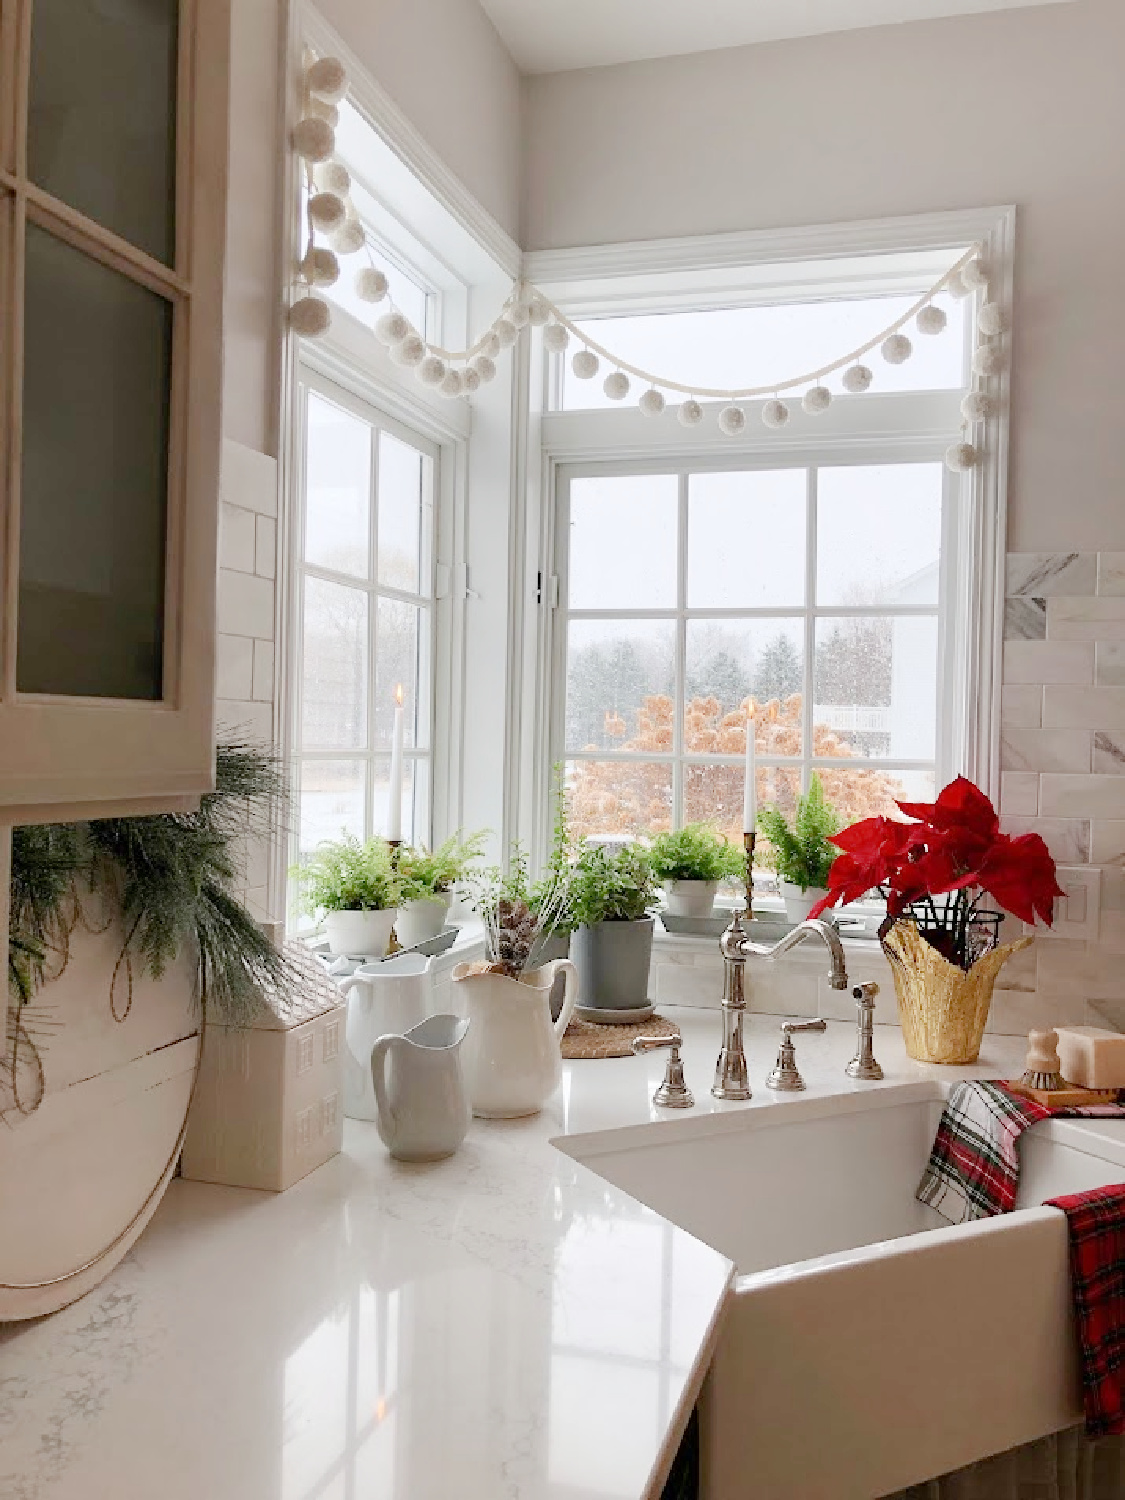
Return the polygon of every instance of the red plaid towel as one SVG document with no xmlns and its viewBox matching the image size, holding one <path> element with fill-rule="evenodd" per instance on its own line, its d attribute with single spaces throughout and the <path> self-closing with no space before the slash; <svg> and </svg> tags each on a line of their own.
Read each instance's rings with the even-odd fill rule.
<svg viewBox="0 0 1125 1500">
<path fill-rule="evenodd" d="M 1067 1215 L 1073 1294 L 1081 1348 L 1087 1435 L 1093 1437 L 1125 1434 L 1125 1183 L 1048 1200 Z"/>
<path fill-rule="evenodd" d="M 954 1224 L 1013 1210 L 1019 1183 L 1018 1139 L 1029 1126 L 1052 1116 L 1118 1116 L 1125 1112 L 1116 1104 L 1052 1110 L 1011 1091 L 999 1082 L 961 1082 L 954 1086 L 944 1111 L 925 1172 L 915 1196 Z"/>
</svg>

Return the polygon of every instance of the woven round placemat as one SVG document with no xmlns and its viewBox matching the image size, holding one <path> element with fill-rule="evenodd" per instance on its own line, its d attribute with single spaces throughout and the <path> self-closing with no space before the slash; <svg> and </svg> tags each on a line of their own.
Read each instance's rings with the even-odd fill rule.
<svg viewBox="0 0 1125 1500">
<path fill-rule="evenodd" d="M 608 1025 L 584 1021 L 576 1018 L 571 1020 L 561 1043 L 561 1054 L 564 1059 L 575 1060 L 622 1057 L 631 1055 L 634 1040 L 638 1037 L 670 1037 L 680 1035 L 678 1026 L 657 1014 L 644 1021 L 632 1024 Z"/>
</svg>

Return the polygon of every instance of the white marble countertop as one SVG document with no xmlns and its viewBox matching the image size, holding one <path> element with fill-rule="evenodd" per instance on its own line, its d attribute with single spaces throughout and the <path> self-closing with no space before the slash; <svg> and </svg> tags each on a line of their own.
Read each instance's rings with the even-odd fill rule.
<svg viewBox="0 0 1125 1500">
<path fill-rule="evenodd" d="M 475 1121 L 462 1151 L 444 1163 L 408 1166 L 391 1161 L 370 1124 L 348 1121 L 343 1154 L 281 1196 L 175 1180 L 148 1230 L 114 1275 L 82 1301 L 37 1325 L 0 1327 L 0 1500 L 479 1500 L 649 1500 L 660 1484 L 706 1369 L 732 1269 L 729 1262 L 552 1147 L 551 1138 L 682 1116 L 650 1104 L 666 1054 L 566 1064 L 563 1086 L 540 1116 L 520 1121 Z M 906 1060 L 897 1027 L 876 1027 L 876 1052 L 887 1074 L 885 1085 L 855 1083 L 842 1070 L 854 1047 L 854 1026 L 831 1022 L 826 1035 L 800 1037 L 799 1058 L 812 1097 L 845 1094 L 936 1076 L 1010 1076 L 1023 1063 L 1020 1039 L 987 1036 L 977 1069 L 933 1069 Z M 708 1092 L 719 1042 L 718 1012 L 664 1008 L 683 1028 L 685 1069 L 700 1112 L 786 1107 L 762 1082 L 776 1052 L 778 1017 L 749 1016 L 746 1045 L 755 1097 L 747 1105 L 717 1103 Z"/>
</svg>

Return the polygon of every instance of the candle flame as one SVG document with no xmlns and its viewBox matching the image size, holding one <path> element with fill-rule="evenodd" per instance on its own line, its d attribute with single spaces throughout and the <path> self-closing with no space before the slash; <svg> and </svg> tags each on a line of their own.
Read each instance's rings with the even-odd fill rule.
<svg viewBox="0 0 1125 1500">
<path fill-rule="evenodd" d="M 404 693 L 403 686 L 400 682 L 396 687 L 395 692 L 395 700 L 397 705 L 401 707 L 404 700 Z"/>
</svg>

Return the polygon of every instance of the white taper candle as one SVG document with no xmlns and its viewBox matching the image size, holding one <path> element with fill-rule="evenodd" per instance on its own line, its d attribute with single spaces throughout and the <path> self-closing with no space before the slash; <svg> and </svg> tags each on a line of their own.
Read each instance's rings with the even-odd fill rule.
<svg viewBox="0 0 1125 1500">
<path fill-rule="evenodd" d="M 387 825 L 387 839 L 393 842 L 401 840 L 402 817 L 403 763 L 403 728 L 404 724 L 403 689 L 400 683 L 396 689 L 389 785 L 389 803 Z"/>
<path fill-rule="evenodd" d="M 744 776 L 743 833 L 755 832 L 757 813 L 755 720 L 753 712 L 749 712 L 747 716 Z"/>
</svg>

